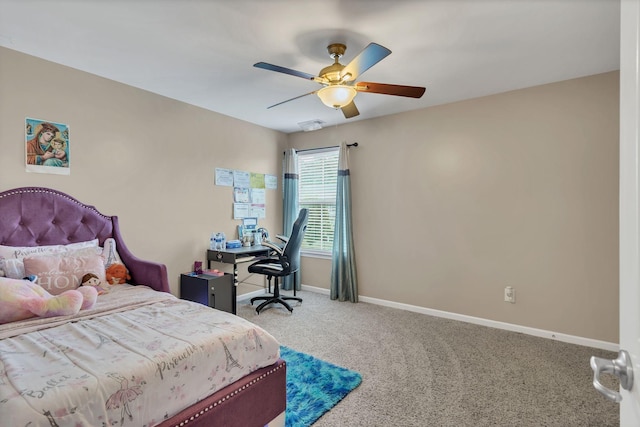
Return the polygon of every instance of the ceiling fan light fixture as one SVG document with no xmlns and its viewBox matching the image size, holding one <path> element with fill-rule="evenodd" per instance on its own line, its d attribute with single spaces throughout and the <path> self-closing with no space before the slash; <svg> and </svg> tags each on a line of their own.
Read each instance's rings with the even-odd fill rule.
<svg viewBox="0 0 640 427">
<path fill-rule="evenodd" d="M 328 107 L 338 109 L 350 104 L 353 100 L 357 93 L 357 92 L 353 87 L 342 85 L 331 85 L 323 88 L 318 91 L 317 94 L 323 103 Z"/>
<path fill-rule="evenodd" d="M 346 120 L 360 114 L 353 100 L 357 93 L 361 91 L 365 92 L 414 98 L 419 98 L 425 93 L 425 88 L 421 87 L 369 82 L 357 82 L 359 76 L 390 54 L 390 50 L 376 43 L 370 43 L 345 66 L 339 63 L 339 58 L 343 56 L 347 46 L 338 42 L 328 46 L 329 53 L 334 63 L 322 69 L 318 75 L 311 74 L 276 65 L 263 62 L 255 63 L 254 67 L 286 74 L 312 81 L 322 85 L 321 89 L 312 91 L 268 107 L 271 108 L 315 93 L 327 107 L 341 109 Z"/>
</svg>

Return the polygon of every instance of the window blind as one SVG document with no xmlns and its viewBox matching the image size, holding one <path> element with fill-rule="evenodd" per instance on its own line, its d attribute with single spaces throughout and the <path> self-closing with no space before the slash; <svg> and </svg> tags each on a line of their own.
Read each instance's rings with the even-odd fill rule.
<svg viewBox="0 0 640 427">
<path fill-rule="evenodd" d="M 339 148 L 329 148 L 322 150 L 316 150 L 298 153 L 299 193 L 299 202 L 300 208 L 307 208 L 309 212 L 308 225 L 302 245 L 303 250 L 318 252 L 332 252 L 335 219 L 337 179 Z"/>
</svg>

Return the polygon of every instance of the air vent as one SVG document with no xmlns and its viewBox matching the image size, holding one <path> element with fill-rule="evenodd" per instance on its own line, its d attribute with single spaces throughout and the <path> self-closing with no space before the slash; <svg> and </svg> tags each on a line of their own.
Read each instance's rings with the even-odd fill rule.
<svg viewBox="0 0 640 427">
<path fill-rule="evenodd" d="M 310 120 L 312 121 L 300 122 L 298 124 L 304 132 L 312 131 L 322 129 L 325 122 L 324 122 L 320 120 Z"/>
</svg>

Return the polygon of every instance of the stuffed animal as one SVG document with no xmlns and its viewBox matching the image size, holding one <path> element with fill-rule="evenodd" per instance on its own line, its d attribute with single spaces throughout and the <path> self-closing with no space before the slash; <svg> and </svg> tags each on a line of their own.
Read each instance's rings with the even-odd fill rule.
<svg viewBox="0 0 640 427">
<path fill-rule="evenodd" d="M 95 274 L 91 273 L 87 273 L 82 277 L 80 286 L 90 286 L 95 288 L 99 295 L 103 295 L 107 291 L 103 285 L 103 284 L 99 277 Z"/>
<path fill-rule="evenodd" d="M 57 295 L 52 295 L 42 287 L 31 281 L 6 278 L 2 277 L 0 281 L 0 324 L 21 320 L 36 316 L 45 317 L 72 315 L 76 314 L 82 309 L 92 308 L 97 298 L 97 291 L 91 286 L 81 287 L 77 290 L 69 290 Z"/>
<path fill-rule="evenodd" d="M 114 263 L 106 268 L 106 278 L 108 283 L 112 285 L 123 284 L 130 280 L 131 278 L 124 264 Z"/>
</svg>

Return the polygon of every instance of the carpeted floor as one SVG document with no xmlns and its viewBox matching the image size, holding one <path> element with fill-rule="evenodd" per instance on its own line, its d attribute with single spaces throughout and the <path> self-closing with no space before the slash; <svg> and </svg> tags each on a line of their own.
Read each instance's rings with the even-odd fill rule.
<svg viewBox="0 0 640 427">
<path fill-rule="evenodd" d="M 297 294 L 305 300 L 301 305 L 295 305 L 292 315 L 284 308 L 270 308 L 257 315 L 247 301 L 238 303 L 238 315 L 263 327 L 284 345 L 362 374 L 362 384 L 316 422 L 313 427 L 360 426 L 426 426 L 443 427 L 447 426 L 594 427 L 619 426 L 619 406 L 604 399 L 592 386 L 592 372 L 589 366 L 590 355 L 615 359 L 615 353 L 586 347 L 371 304 L 331 301 L 327 295 L 304 291 Z M 616 383 L 606 382 L 607 387 L 617 388 Z"/>
</svg>

